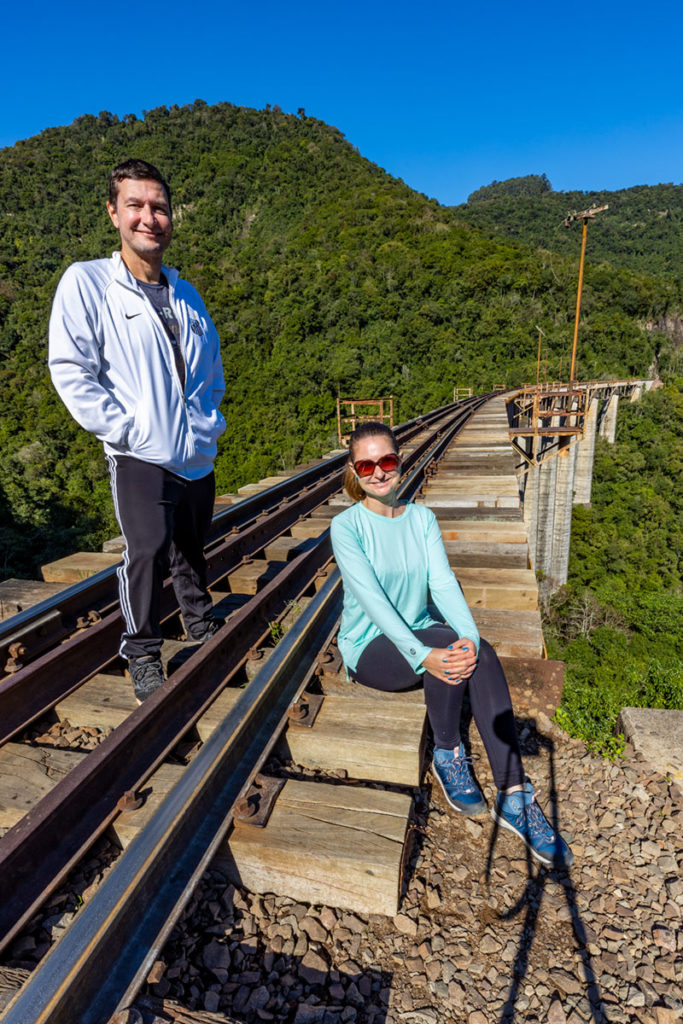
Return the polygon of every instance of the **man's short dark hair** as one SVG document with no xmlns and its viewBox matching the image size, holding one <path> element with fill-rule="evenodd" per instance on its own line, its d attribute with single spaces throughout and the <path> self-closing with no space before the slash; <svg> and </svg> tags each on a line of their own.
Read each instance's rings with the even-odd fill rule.
<svg viewBox="0 0 683 1024">
<path fill-rule="evenodd" d="M 141 180 L 154 180 L 161 184 L 165 191 L 170 211 L 171 205 L 171 195 L 169 186 L 159 170 L 153 165 L 141 159 L 130 158 L 119 164 L 112 170 L 109 180 L 109 201 L 115 208 L 117 200 L 120 183 L 126 179 Z"/>
</svg>

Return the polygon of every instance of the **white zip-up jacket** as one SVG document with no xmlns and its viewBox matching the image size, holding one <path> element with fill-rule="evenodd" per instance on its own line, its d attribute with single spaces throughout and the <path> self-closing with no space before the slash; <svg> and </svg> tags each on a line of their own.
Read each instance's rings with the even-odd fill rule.
<svg viewBox="0 0 683 1024">
<path fill-rule="evenodd" d="M 125 265 L 118 251 L 110 258 L 72 264 L 59 282 L 52 309 L 49 333 L 49 367 L 55 387 L 76 422 L 102 440 L 108 454 L 125 454 L 162 467 L 186 479 L 196 479 L 210 473 L 216 453 L 216 443 L 226 426 L 218 407 L 225 390 L 218 335 L 197 291 L 173 269 L 162 267 L 169 284 L 169 296 L 180 328 L 179 344 L 187 371 L 184 392 L 176 368 L 171 343 L 154 308 Z"/>
</svg>

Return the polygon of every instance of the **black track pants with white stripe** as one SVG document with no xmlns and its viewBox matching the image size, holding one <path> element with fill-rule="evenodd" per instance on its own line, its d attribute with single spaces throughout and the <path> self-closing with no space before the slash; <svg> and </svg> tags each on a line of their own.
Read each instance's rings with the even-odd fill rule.
<svg viewBox="0 0 683 1024">
<path fill-rule="evenodd" d="M 215 492 L 214 472 L 197 480 L 185 480 L 162 468 L 131 457 L 107 456 L 116 515 L 126 544 L 122 564 L 118 570 L 120 600 L 125 626 L 119 653 L 128 658 L 159 654 L 161 646 L 160 600 L 164 576 L 170 567 L 175 592 L 187 631 L 197 632 L 211 616 L 212 603 L 206 589 L 206 567 L 203 550 L 207 531 L 211 521 Z"/>
</svg>

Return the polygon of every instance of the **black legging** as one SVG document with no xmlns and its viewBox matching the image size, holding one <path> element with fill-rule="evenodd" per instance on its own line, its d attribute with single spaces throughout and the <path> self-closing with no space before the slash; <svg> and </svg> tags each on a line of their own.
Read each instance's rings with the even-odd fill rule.
<svg viewBox="0 0 683 1024">
<path fill-rule="evenodd" d="M 370 688 L 387 691 L 401 691 L 423 682 L 427 710 L 436 746 L 445 749 L 456 749 L 460 741 L 460 722 L 464 692 L 468 683 L 473 717 L 484 743 L 496 786 L 501 789 L 523 784 L 525 779 L 508 686 L 499 659 L 490 644 L 481 639 L 477 665 L 471 677 L 464 684 L 454 685 L 443 682 L 426 671 L 422 674 L 416 673 L 391 641 L 382 634 L 366 646 L 355 670 L 349 672 L 356 681 Z M 414 634 L 425 645 L 434 648 L 445 648 L 459 639 L 457 633 L 446 625 L 435 625 Z"/>
</svg>

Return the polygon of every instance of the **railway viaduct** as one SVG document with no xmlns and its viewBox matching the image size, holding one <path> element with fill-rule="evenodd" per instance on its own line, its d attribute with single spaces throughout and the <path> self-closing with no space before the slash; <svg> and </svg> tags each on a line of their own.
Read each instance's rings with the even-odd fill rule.
<svg viewBox="0 0 683 1024">
<path fill-rule="evenodd" d="M 96 836 L 109 835 L 123 851 L 115 868 L 5 1012 L 6 1023 L 94 1024 L 134 998 L 198 880 L 212 862 L 251 893 L 278 892 L 298 901 L 342 907 L 363 915 L 389 915 L 412 929 L 411 915 L 401 917 L 402 882 L 413 828 L 414 798 L 422 782 L 425 718 L 421 694 L 399 694 L 379 701 L 346 680 L 334 640 L 341 597 L 339 575 L 329 560 L 329 520 L 347 500 L 338 491 L 345 454 L 341 449 L 296 470 L 265 479 L 219 499 L 208 553 L 211 587 L 227 625 L 202 650 L 184 649 L 169 588 L 164 593 L 169 683 L 137 709 L 116 657 L 119 617 L 113 568 L 121 550 L 116 539 L 101 553 L 76 554 L 44 568 L 44 581 L 0 586 L 7 617 L 0 630 L 0 653 L 6 673 L 0 688 L 0 881 L 0 946 L 19 936 Z M 471 399 L 428 414 L 398 429 L 405 460 L 403 496 L 434 508 L 449 557 L 482 634 L 494 644 L 504 664 L 517 708 L 547 725 L 562 693 L 562 666 L 545 658 L 538 600 L 566 582 L 572 504 L 589 501 L 596 434 L 614 440 L 618 401 L 635 401 L 653 382 L 625 380 L 525 388 Z M 278 774 L 277 765 L 290 761 L 301 768 L 302 778 Z M 24 748 L 17 742 L 31 723 L 39 723 Z M 90 751 L 76 749 L 85 735 Z M 46 746 L 57 745 L 53 764 Z"/>
</svg>

